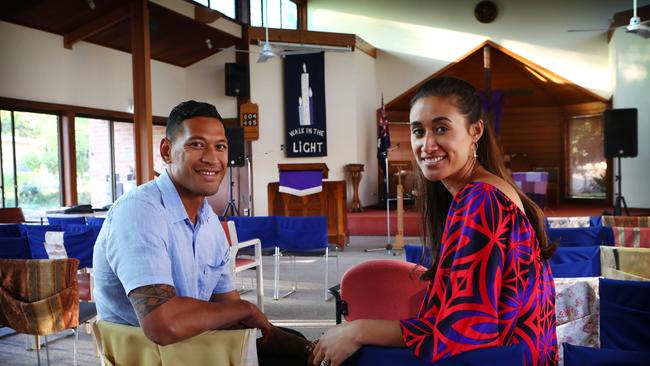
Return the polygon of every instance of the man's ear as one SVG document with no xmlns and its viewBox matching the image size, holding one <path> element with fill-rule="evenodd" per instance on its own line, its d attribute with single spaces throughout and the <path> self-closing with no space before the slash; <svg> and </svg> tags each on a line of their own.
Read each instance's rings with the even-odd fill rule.
<svg viewBox="0 0 650 366">
<path fill-rule="evenodd" d="M 164 162 L 168 164 L 172 162 L 171 152 L 172 148 L 172 141 L 170 140 L 166 137 L 165 137 L 161 139 L 160 146 L 160 154 Z"/>
<path fill-rule="evenodd" d="M 477 142 L 481 137 L 483 133 L 484 129 L 484 122 L 482 119 L 470 125 L 470 135 L 471 135 L 474 142 Z"/>
</svg>

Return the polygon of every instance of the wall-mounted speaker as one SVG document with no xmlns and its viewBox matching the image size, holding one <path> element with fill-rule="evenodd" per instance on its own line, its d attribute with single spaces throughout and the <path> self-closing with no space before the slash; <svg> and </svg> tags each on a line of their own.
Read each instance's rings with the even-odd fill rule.
<svg viewBox="0 0 650 366">
<path fill-rule="evenodd" d="M 225 63 L 225 94 L 228 96 L 235 96 L 246 97 L 250 95 L 249 66 L 248 64 L 232 63 Z"/>
<path fill-rule="evenodd" d="M 609 158 L 622 157 L 636 157 L 638 154 L 638 130 L 637 123 L 638 113 L 636 108 L 628 108 L 624 109 L 611 109 L 603 111 L 604 129 L 604 149 L 605 157 Z"/>
<path fill-rule="evenodd" d="M 242 127 L 226 127 L 226 137 L 228 140 L 228 166 L 236 167 L 240 167 L 245 166 L 245 156 L 244 135 L 244 131 Z"/>
</svg>

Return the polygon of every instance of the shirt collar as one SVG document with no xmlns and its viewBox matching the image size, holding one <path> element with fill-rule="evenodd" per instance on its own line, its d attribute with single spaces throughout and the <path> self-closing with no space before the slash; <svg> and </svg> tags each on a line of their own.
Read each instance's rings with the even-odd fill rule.
<svg viewBox="0 0 650 366">
<path fill-rule="evenodd" d="M 168 173 L 167 169 L 163 169 L 163 171 L 155 181 L 161 193 L 163 204 L 172 217 L 175 222 L 185 220 L 189 218 L 174 183 Z M 204 198 L 203 203 L 198 212 L 198 222 L 207 222 L 209 215 L 209 210 L 211 210 L 206 198 Z"/>
</svg>

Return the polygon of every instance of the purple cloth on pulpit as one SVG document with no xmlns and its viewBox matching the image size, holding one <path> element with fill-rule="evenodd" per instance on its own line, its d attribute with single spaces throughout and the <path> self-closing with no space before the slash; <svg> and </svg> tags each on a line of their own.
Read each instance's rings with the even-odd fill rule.
<svg viewBox="0 0 650 366">
<path fill-rule="evenodd" d="M 308 171 L 280 171 L 279 191 L 282 192 L 298 196 L 305 196 L 311 194 L 322 192 L 322 186 L 323 172 L 319 170 L 310 170 Z"/>
</svg>

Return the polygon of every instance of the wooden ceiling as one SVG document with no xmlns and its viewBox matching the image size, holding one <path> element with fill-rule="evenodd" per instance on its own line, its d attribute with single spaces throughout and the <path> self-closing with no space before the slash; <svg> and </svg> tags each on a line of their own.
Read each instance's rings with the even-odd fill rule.
<svg viewBox="0 0 650 366">
<path fill-rule="evenodd" d="M 131 49 L 130 22 L 131 0 L 4 0 L 0 6 L 0 19 L 9 22 L 64 36 L 66 46 L 73 45 L 75 41 L 83 40 L 95 44 L 130 53 Z M 149 1 L 151 59 L 183 67 L 188 66 L 238 42 L 239 38 Z M 206 39 L 210 40 L 212 48 L 207 47 Z M 90 3 L 95 5 L 93 10 Z"/>
<path fill-rule="evenodd" d="M 484 47 L 490 47 L 490 65 L 491 75 L 490 82 L 492 91 L 503 91 L 505 95 L 504 107 L 546 107 L 571 105 L 594 102 L 608 103 L 605 99 L 530 61 L 490 41 L 485 41 L 463 57 L 437 72 L 408 90 L 398 97 L 386 104 L 386 110 L 403 117 L 405 112 L 408 117 L 409 104 L 416 91 L 427 81 L 437 76 L 447 75 L 463 78 L 480 90 L 486 90 L 486 75 L 484 67 Z"/>
</svg>

